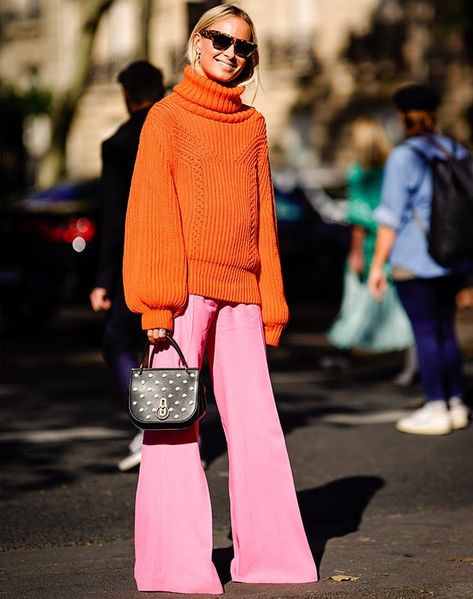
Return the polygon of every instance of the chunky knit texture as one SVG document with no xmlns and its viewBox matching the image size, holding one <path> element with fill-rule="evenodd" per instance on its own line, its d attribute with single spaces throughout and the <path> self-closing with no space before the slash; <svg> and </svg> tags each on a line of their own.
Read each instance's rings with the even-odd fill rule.
<svg viewBox="0 0 473 599">
<path fill-rule="evenodd" d="M 160 328 L 173 329 L 173 318 L 183 313 L 190 293 L 230 302 L 261 305 L 267 344 L 277 345 L 282 331 L 288 320 L 288 309 L 284 296 L 278 249 L 274 197 L 269 165 L 265 122 L 261 114 L 241 102 L 242 87 L 227 88 L 186 67 L 184 80 L 176 85 L 173 92 L 150 110 L 142 131 L 131 188 L 126 223 L 124 261 L 124 285 L 127 304 L 132 311 L 142 313 L 142 329 Z"/>
</svg>

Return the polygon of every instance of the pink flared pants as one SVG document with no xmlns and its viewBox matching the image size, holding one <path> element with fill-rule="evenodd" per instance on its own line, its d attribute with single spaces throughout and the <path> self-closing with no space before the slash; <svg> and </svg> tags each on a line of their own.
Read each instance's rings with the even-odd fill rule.
<svg viewBox="0 0 473 599">
<path fill-rule="evenodd" d="M 208 347 L 215 397 L 227 440 L 229 463 L 229 485 L 234 556 L 231 565 L 232 581 L 252 583 L 300 583 L 317 581 L 317 572 L 303 528 L 284 439 L 276 409 L 268 371 L 260 308 L 256 305 L 231 304 L 191 295 L 185 313 L 176 319 L 174 335 L 191 367 L 201 366 L 204 349 Z M 189 430 L 158 432 L 145 431 L 136 500 L 135 537 L 135 576 L 139 590 L 211 594 L 223 594 L 223 588 L 212 561 L 212 519 L 209 492 L 199 453 L 198 430 L 196 426 Z M 173 347 L 154 354 L 154 367 L 181 367 Z"/>
</svg>

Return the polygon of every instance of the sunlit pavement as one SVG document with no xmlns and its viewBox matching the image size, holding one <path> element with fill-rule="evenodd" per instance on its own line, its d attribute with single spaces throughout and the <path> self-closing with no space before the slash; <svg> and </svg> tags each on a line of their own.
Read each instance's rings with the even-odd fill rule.
<svg viewBox="0 0 473 599">
<path fill-rule="evenodd" d="M 228 470 L 223 435 L 212 405 L 203 424 L 203 449 L 213 504 L 216 561 L 228 597 L 261 598 L 319 597 L 409 599 L 422 597 L 473 598 L 473 451 L 473 427 L 442 437 L 418 437 L 396 433 L 393 422 L 421 402 L 421 388 L 397 389 L 390 382 L 402 364 L 399 353 L 382 356 L 355 355 L 352 368 L 342 371 L 321 371 L 320 358 L 329 351 L 323 333 L 334 312 L 330 307 L 297 306 L 281 349 L 269 351 L 274 388 L 292 463 L 303 519 L 320 572 L 321 582 L 314 585 L 245 585 L 228 582 L 228 565 L 231 558 L 227 494 Z M 3 473 L 2 537 L 4 546 L 1 584 L 5 598 L 113 598 L 157 596 L 134 591 L 132 529 L 136 471 L 121 474 L 116 466 L 134 432 L 128 422 L 124 401 L 116 392 L 100 356 L 100 320 L 84 308 L 68 308 L 46 332 L 30 331 L 4 335 L 1 391 L 4 423 L 1 433 Z M 467 358 L 466 369 L 471 398 L 473 371 L 473 313 L 462 313 L 459 328 Z"/>
</svg>

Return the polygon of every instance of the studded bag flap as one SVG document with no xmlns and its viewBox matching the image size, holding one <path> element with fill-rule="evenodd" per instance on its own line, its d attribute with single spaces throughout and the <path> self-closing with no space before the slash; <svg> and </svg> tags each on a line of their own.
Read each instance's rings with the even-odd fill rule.
<svg viewBox="0 0 473 599">
<path fill-rule="evenodd" d="M 171 430 L 182 429 L 190 427 L 204 415 L 206 408 L 205 389 L 201 380 L 199 369 L 189 367 L 179 346 L 172 336 L 168 333 L 166 338 L 179 355 L 183 368 L 149 368 L 149 342 L 147 344 L 139 367 L 132 369 L 130 378 L 128 402 L 128 409 L 131 420 L 135 426 L 143 430 Z"/>
</svg>

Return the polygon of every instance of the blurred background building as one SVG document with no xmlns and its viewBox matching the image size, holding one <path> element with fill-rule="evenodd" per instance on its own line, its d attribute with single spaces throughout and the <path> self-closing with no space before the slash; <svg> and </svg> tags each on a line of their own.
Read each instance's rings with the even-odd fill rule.
<svg viewBox="0 0 473 599">
<path fill-rule="evenodd" d="M 277 150 L 277 158 L 297 168 L 344 166 L 350 158 L 350 149 L 346 142 L 346 126 L 355 116 L 365 113 L 376 114 L 392 129 L 394 125 L 390 96 L 397 85 L 407 80 L 430 81 L 442 91 L 444 98 L 441 114 L 442 126 L 465 142 L 472 136 L 473 77 L 471 42 L 473 38 L 473 3 L 468 0 L 312 0 L 242 0 L 238 3 L 253 16 L 259 36 L 262 89 L 248 89 L 245 97 L 266 115 L 271 147 Z M 169 87 L 179 79 L 187 36 L 199 15 L 219 1 L 149 0 L 2 0 L 0 7 L 0 108 L 2 131 L 1 167 L 4 193 L 29 183 L 49 184 L 66 175 L 72 178 L 97 175 L 100 167 L 100 143 L 127 116 L 114 79 L 121 68 L 134 59 L 145 58 L 162 68 Z"/>
</svg>

